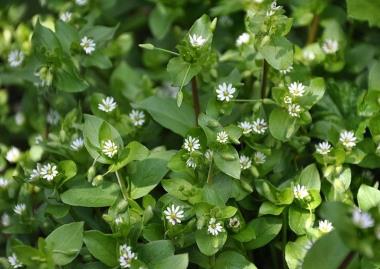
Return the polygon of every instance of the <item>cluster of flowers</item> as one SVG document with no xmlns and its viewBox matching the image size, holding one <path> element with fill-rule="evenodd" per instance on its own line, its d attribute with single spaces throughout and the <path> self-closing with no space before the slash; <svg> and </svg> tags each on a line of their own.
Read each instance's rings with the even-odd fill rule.
<svg viewBox="0 0 380 269">
<path fill-rule="evenodd" d="M 351 150 L 355 147 L 357 142 L 357 138 L 354 133 L 353 131 L 349 131 L 345 130 L 341 132 L 339 137 L 339 141 L 343 146 L 346 150 Z M 332 148 L 331 144 L 330 144 L 326 141 L 325 141 L 318 143 L 316 146 L 316 152 L 321 155 L 326 155 L 331 152 Z"/>
</svg>

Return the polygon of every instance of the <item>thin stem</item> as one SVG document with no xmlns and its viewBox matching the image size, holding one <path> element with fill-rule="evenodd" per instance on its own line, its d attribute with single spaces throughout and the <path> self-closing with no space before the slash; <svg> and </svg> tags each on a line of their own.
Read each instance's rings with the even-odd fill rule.
<svg viewBox="0 0 380 269">
<path fill-rule="evenodd" d="M 234 99 L 232 100 L 230 101 L 232 102 L 262 102 L 262 99 Z"/>
<path fill-rule="evenodd" d="M 307 40 L 307 44 L 310 44 L 314 42 L 315 41 L 318 30 L 319 23 L 320 19 L 320 16 L 316 14 L 317 15 L 314 15 L 313 19 L 309 27 Z"/>
<path fill-rule="evenodd" d="M 118 172 L 119 171 L 115 171 L 115 174 L 117 178 L 119 186 L 120 186 L 120 189 L 122 193 L 123 197 L 127 202 L 128 200 L 128 189 L 126 187 L 124 182 L 121 178 Z"/>
<path fill-rule="evenodd" d="M 212 184 L 212 178 L 213 162 L 211 158 L 209 169 L 208 171 L 207 182 L 208 184 Z"/>
<path fill-rule="evenodd" d="M 282 235 L 282 254 L 283 268 L 285 269 L 287 268 L 287 264 L 285 258 L 285 250 L 287 242 L 287 225 L 288 217 L 287 219 L 288 213 L 287 209 L 285 209 L 283 213 L 283 218 Z"/>
<path fill-rule="evenodd" d="M 277 256 L 275 247 L 271 244 L 270 245 L 270 250 L 271 256 L 273 263 L 275 269 L 279 269 L 278 258 Z"/>
<path fill-rule="evenodd" d="M 264 58 L 262 66 L 261 88 L 261 97 L 262 99 L 266 97 L 266 91 L 267 83 L 268 71 L 269 67 L 268 64 Z"/>
<path fill-rule="evenodd" d="M 156 50 L 170 54 L 175 56 L 179 56 L 180 54 L 176 52 L 161 48 L 155 47 L 154 50 Z"/>
<path fill-rule="evenodd" d="M 338 268 L 339 269 L 344 269 L 348 268 L 348 267 L 355 255 L 355 252 L 354 251 L 350 251 L 342 262 Z"/>
<path fill-rule="evenodd" d="M 200 104 L 198 90 L 196 77 L 197 76 L 193 77 L 191 81 L 192 87 L 192 91 L 193 103 L 194 111 L 196 122 L 196 126 L 198 126 L 198 117 L 200 113 Z"/>
</svg>

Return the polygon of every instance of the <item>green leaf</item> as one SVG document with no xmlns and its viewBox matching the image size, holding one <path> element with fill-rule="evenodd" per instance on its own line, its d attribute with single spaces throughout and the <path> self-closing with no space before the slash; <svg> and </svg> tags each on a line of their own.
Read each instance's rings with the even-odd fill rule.
<svg viewBox="0 0 380 269">
<path fill-rule="evenodd" d="M 196 242 L 199 249 L 203 254 L 209 256 L 213 255 L 219 251 L 223 246 L 225 243 L 227 239 L 227 234 L 226 232 L 222 232 L 215 236 L 208 234 L 207 230 L 208 229 L 204 228 L 196 231 L 195 236 Z"/>
<path fill-rule="evenodd" d="M 359 20 L 368 22 L 370 26 L 375 26 L 380 27 L 380 19 L 378 15 L 380 14 L 380 2 L 376 1 L 368 0 L 346 0 L 347 4 L 347 12 L 349 17 Z"/>
<path fill-rule="evenodd" d="M 63 178 L 60 182 L 60 186 L 62 185 L 72 178 L 77 174 L 77 168 L 76 163 L 70 160 L 65 160 L 60 162 L 59 161 L 58 169 L 64 173 L 62 174 L 61 174 Z"/>
<path fill-rule="evenodd" d="M 296 119 L 292 117 L 284 110 L 280 108 L 275 108 L 271 113 L 269 119 L 269 128 L 270 132 L 274 138 L 284 141 L 288 140 L 295 134 L 299 127 L 300 126 L 296 123 Z"/>
<path fill-rule="evenodd" d="M 240 179 L 240 175 L 241 171 L 240 165 L 239 156 L 235 148 L 231 145 L 225 145 L 224 147 L 220 148 L 217 149 L 213 155 L 213 158 L 217 167 L 224 173 L 234 178 L 239 179 Z"/>
<path fill-rule="evenodd" d="M 164 269 L 171 268 L 174 264 L 176 269 L 184 269 L 188 268 L 189 258 L 188 259 L 188 254 L 180 254 L 172 256 L 171 256 L 154 263 L 148 268 L 155 269 Z"/>
<path fill-rule="evenodd" d="M 312 227 L 312 226 L 314 222 L 315 215 L 310 212 L 307 210 L 299 208 L 293 205 L 289 209 L 289 227 L 290 227 L 292 231 L 299 235 L 302 235 L 306 233 L 306 229 Z"/>
<path fill-rule="evenodd" d="M 121 192 L 117 184 L 108 182 L 104 182 L 101 186 L 93 187 L 88 184 L 72 187 L 61 195 L 61 198 L 64 203 L 74 206 L 91 207 L 102 207 L 111 206 L 116 201 L 118 193 Z"/>
<path fill-rule="evenodd" d="M 214 267 L 216 269 L 257 269 L 257 267 L 243 256 L 239 253 L 234 251 L 226 251 L 218 255 Z"/>
<path fill-rule="evenodd" d="M 112 67 L 112 63 L 110 59 L 103 53 L 99 51 L 96 51 L 90 55 L 85 55 L 82 60 L 81 63 L 84 67 L 93 67 L 91 66 L 97 67 L 101 69 L 107 69 Z"/>
<path fill-rule="evenodd" d="M 53 259 L 56 265 L 64 265 L 68 264 L 75 259 L 79 252 L 82 246 L 83 240 L 83 222 L 72 222 L 74 223 L 65 224 L 59 227 L 47 236 L 46 240 L 47 246 L 53 253 Z"/>
<path fill-rule="evenodd" d="M 248 242 L 256 238 L 256 234 L 255 229 L 256 223 L 253 221 L 252 221 L 246 225 L 246 226 L 233 236 L 234 238 L 240 242 Z"/>
<path fill-rule="evenodd" d="M 153 241 L 140 246 L 137 248 L 138 256 L 141 260 L 148 264 L 148 265 L 153 264 L 171 256 L 175 254 L 175 249 L 172 242 L 169 240 L 156 240 L 158 241 Z"/>
<path fill-rule="evenodd" d="M 147 110 L 154 120 L 164 127 L 169 129 L 174 132 L 184 137 L 191 128 L 195 126 L 195 120 L 194 113 L 192 107 L 185 103 L 183 103 L 181 107 L 178 107 L 174 99 L 164 98 L 155 96 L 151 96 L 143 101 L 136 105 L 136 107 Z"/>
<path fill-rule="evenodd" d="M 79 37 L 78 31 L 71 25 L 60 20 L 57 20 L 55 24 L 55 32 L 58 39 L 65 53 L 70 54 L 70 50 L 73 43 L 79 43 L 80 38 Z"/>
<path fill-rule="evenodd" d="M 96 230 L 93 230 L 84 232 L 84 242 L 88 250 L 94 257 L 108 266 L 113 267 L 118 265 L 118 255 L 117 241 L 112 235 L 108 235 Z"/>
<path fill-rule="evenodd" d="M 245 243 L 245 247 L 250 250 L 259 248 L 268 244 L 271 240 L 275 238 L 280 231 L 282 226 L 282 222 L 280 218 L 266 216 L 264 217 L 260 217 L 253 220 L 249 225 L 252 225 L 253 230 L 255 231 L 256 237 L 252 241 Z"/>
<path fill-rule="evenodd" d="M 311 80 L 310 84 L 307 88 L 306 93 L 307 94 L 299 99 L 301 99 L 299 103 L 300 103 L 303 108 L 309 109 L 314 105 L 320 100 L 321 100 L 324 95 L 326 87 L 325 82 L 323 78 L 315 78 Z"/>
<path fill-rule="evenodd" d="M 132 171 L 130 175 L 133 185 L 137 187 L 143 187 L 153 185 L 157 185 L 163 177 L 164 177 L 168 170 L 167 165 L 167 161 L 162 159 L 150 158 L 137 162 L 131 169 Z"/>
<path fill-rule="evenodd" d="M 201 70 L 200 66 L 186 62 L 180 57 L 173 57 L 169 62 L 167 66 L 167 72 L 170 74 L 173 85 L 178 86 L 181 88 L 189 83 L 192 78 L 198 74 Z"/>
<path fill-rule="evenodd" d="M 302 268 L 303 261 L 305 256 L 308 251 L 308 247 L 311 242 L 307 237 L 308 236 L 302 236 L 297 238 L 298 239 L 294 242 L 288 242 L 286 245 L 285 252 L 285 256 L 286 262 L 289 268 L 290 269 L 298 269 Z"/>
<path fill-rule="evenodd" d="M 314 243 L 312 247 L 307 253 L 303 264 L 303 268 L 314 269 L 337 269 L 344 259 L 348 254 L 350 250 L 344 244 L 336 231 L 332 231 L 326 235 L 321 237 L 318 241 Z"/>
<path fill-rule="evenodd" d="M 34 30 L 32 39 L 32 43 L 34 47 L 41 48 L 41 47 L 48 50 L 52 53 L 56 51 L 58 52 L 62 49 L 60 44 L 54 32 L 48 28 L 47 28 L 42 25 L 41 24 L 39 20 L 37 20 Z"/>
<path fill-rule="evenodd" d="M 17 258 L 22 264 L 27 266 L 30 268 L 37 268 L 41 264 L 40 260 L 45 260 L 46 258 L 46 254 L 39 250 L 27 245 L 17 245 L 12 247 L 12 251 L 16 254 Z"/>
<path fill-rule="evenodd" d="M 293 48 L 292 43 L 282 36 L 275 36 L 266 44 L 259 48 L 259 52 L 263 55 L 266 61 L 274 68 L 278 70 L 282 70 L 286 69 L 293 64 Z"/>
<path fill-rule="evenodd" d="M 140 143 L 136 141 L 132 141 L 122 150 L 118 159 L 116 163 L 112 164 L 109 169 L 110 172 L 114 172 L 120 169 L 125 166 L 129 163 L 133 161 L 137 161 L 144 160 L 149 154 L 149 149 Z"/>
<path fill-rule="evenodd" d="M 54 75 L 54 84 L 57 88 L 59 90 L 65 92 L 80 92 L 86 90 L 88 87 L 88 83 L 80 78 L 76 71 L 72 66 L 66 65 L 57 70 Z"/>
<path fill-rule="evenodd" d="M 254 183 L 256 189 L 258 193 L 276 205 L 287 205 L 292 203 L 293 199 L 293 194 L 291 189 L 287 188 L 280 190 L 271 184 L 269 181 L 261 179 L 257 179 Z"/>
<path fill-rule="evenodd" d="M 357 198 L 360 209 L 367 211 L 373 207 L 378 206 L 380 203 L 380 191 L 377 189 L 373 187 L 363 184 L 362 184 L 359 189 L 358 191 Z"/>
<path fill-rule="evenodd" d="M 304 168 L 300 174 L 299 183 L 304 186 L 308 189 L 314 189 L 319 191 L 321 186 L 320 177 L 319 172 L 316 165 L 315 164 L 311 164 Z"/>
<path fill-rule="evenodd" d="M 368 81 L 368 88 L 370 91 L 375 90 L 380 91 L 380 78 L 378 74 L 380 73 L 380 61 L 375 61 L 372 65 L 369 70 Z"/>
<path fill-rule="evenodd" d="M 158 2 L 156 6 L 154 9 L 150 14 L 148 24 L 149 22 L 149 27 L 153 35 L 158 39 L 162 39 L 167 33 L 169 31 L 172 24 L 177 15 L 174 10 L 167 7 L 159 3 Z"/>
<path fill-rule="evenodd" d="M 96 26 L 94 26 L 86 28 L 81 31 L 81 36 L 86 36 L 94 40 L 96 44 L 97 47 L 102 45 L 107 41 L 111 40 L 113 37 L 119 25 L 114 26 L 116 27 Z"/>
</svg>

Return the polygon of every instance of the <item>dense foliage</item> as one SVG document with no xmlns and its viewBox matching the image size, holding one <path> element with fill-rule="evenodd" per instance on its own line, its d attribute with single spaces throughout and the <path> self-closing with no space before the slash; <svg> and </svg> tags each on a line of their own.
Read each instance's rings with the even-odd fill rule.
<svg viewBox="0 0 380 269">
<path fill-rule="evenodd" d="M 0 267 L 41 269 L 60 268 L 100 269 L 107 268 L 163 269 L 172 268 L 238 269 L 271 268 L 308 269 L 380 269 L 380 193 L 377 179 L 380 166 L 380 2 L 376 0 L 286 0 L 276 3 L 269 0 L 47 0 L 13 1 L 3 0 L 0 4 L 0 231 Z"/>
</svg>

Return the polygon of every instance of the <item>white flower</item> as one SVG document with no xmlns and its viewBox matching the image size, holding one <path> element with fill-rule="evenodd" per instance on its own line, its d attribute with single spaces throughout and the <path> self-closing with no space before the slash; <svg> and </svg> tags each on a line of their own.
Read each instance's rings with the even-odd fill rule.
<svg viewBox="0 0 380 269">
<path fill-rule="evenodd" d="M 191 46 L 196 47 L 200 47 L 204 45 L 206 41 L 206 39 L 200 35 L 194 34 L 193 35 L 189 35 L 189 39 Z"/>
<path fill-rule="evenodd" d="M 316 152 L 322 155 L 327 155 L 331 150 L 331 145 L 326 141 L 322 142 L 321 142 L 316 145 Z"/>
<path fill-rule="evenodd" d="M 255 153 L 253 158 L 255 163 L 257 164 L 261 164 L 265 163 L 266 159 L 266 155 L 261 152 L 257 152 Z"/>
<path fill-rule="evenodd" d="M 10 183 L 9 180 L 6 179 L 2 177 L 0 177 L 0 188 L 5 189 L 9 184 Z"/>
<path fill-rule="evenodd" d="M 63 13 L 60 15 L 60 20 L 62 20 L 64 22 L 69 22 L 71 20 L 72 14 L 72 13 L 67 11 Z"/>
<path fill-rule="evenodd" d="M 247 33 L 245 32 L 240 35 L 239 36 L 236 41 L 236 46 L 240 47 L 241 45 L 246 44 L 250 41 L 250 35 Z"/>
<path fill-rule="evenodd" d="M 83 6 L 87 4 L 87 0 L 75 0 L 75 3 L 80 6 Z"/>
<path fill-rule="evenodd" d="M 333 226 L 331 222 L 327 220 L 319 220 L 318 224 L 318 228 L 320 232 L 324 233 L 328 233 L 333 230 Z"/>
<path fill-rule="evenodd" d="M 348 131 L 344 130 L 344 131 L 340 133 L 340 137 L 339 140 L 343 145 L 345 148 L 349 150 L 356 146 L 356 143 L 357 139 L 352 131 Z"/>
<path fill-rule="evenodd" d="M 14 117 L 14 118 L 16 125 L 20 126 L 24 124 L 25 120 L 25 117 L 23 113 L 21 112 L 17 112 Z"/>
<path fill-rule="evenodd" d="M 43 142 L 43 137 L 41 135 L 37 135 L 35 138 L 35 144 L 37 144 L 37 145 Z"/>
<path fill-rule="evenodd" d="M 213 156 L 213 151 L 209 149 L 208 148 L 204 154 L 205 158 L 209 161 L 211 161 Z"/>
<path fill-rule="evenodd" d="M 303 53 L 304 60 L 305 59 L 309 61 L 313 61 L 316 57 L 315 53 L 313 51 L 309 50 L 304 50 Z"/>
<path fill-rule="evenodd" d="M 232 85 L 232 84 L 223 83 L 218 85 L 216 91 L 217 95 L 217 99 L 220 101 L 224 101 L 228 102 L 233 98 L 233 94 L 234 94 L 236 90 Z"/>
<path fill-rule="evenodd" d="M 305 89 L 304 90 L 305 86 L 301 83 L 297 82 L 292 82 L 288 87 L 288 89 L 291 95 L 294 96 L 298 96 L 300 97 L 304 95 Z"/>
<path fill-rule="evenodd" d="M 253 132 L 257 133 L 258 134 L 264 134 L 266 131 L 268 127 L 267 123 L 266 122 L 263 118 L 259 118 L 254 121 L 253 120 L 252 126 Z"/>
<path fill-rule="evenodd" d="M 6 155 L 5 159 L 6 158 L 8 162 L 12 163 L 16 163 L 20 158 L 21 157 L 21 153 L 19 149 L 18 148 L 13 146 L 13 147 L 10 148 L 6 154 Z"/>
<path fill-rule="evenodd" d="M 327 39 L 322 46 L 322 50 L 327 54 L 334 54 L 338 51 L 339 47 L 339 45 L 337 41 L 332 39 Z"/>
<path fill-rule="evenodd" d="M 40 176 L 48 181 L 52 181 L 58 174 L 57 166 L 55 164 L 47 163 L 41 167 L 39 172 Z"/>
<path fill-rule="evenodd" d="M 7 213 L 3 213 L 5 214 L 2 214 L 1 219 L 1 223 L 3 227 L 9 226 L 10 224 L 10 217 Z"/>
<path fill-rule="evenodd" d="M 84 139 L 81 137 L 79 137 L 73 140 L 72 141 L 70 145 L 71 149 L 75 151 L 79 151 L 84 145 Z"/>
<path fill-rule="evenodd" d="M 131 247 L 125 244 L 123 245 L 121 245 L 119 249 L 120 253 L 119 262 L 121 268 L 130 268 L 132 264 L 131 264 L 134 259 L 137 259 L 137 254 L 132 251 Z"/>
<path fill-rule="evenodd" d="M 240 228 L 241 222 L 240 224 L 240 220 L 236 217 L 232 217 L 234 218 L 230 218 L 229 221 L 228 226 L 231 228 L 237 229 Z"/>
<path fill-rule="evenodd" d="M 8 56 L 8 62 L 11 67 L 17 67 L 21 65 L 24 59 L 24 55 L 22 51 L 18 50 L 14 50 L 10 52 Z"/>
<path fill-rule="evenodd" d="M 268 16 L 269 17 L 274 15 L 277 10 L 281 8 L 281 6 L 277 6 L 277 2 L 275 1 L 274 0 L 271 4 L 271 6 L 269 10 L 267 10 L 266 16 Z"/>
<path fill-rule="evenodd" d="M 226 133 L 228 132 L 222 131 L 221 131 L 217 133 L 217 137 L 216 138 L 217 142 L 221 143 L 222 144 L 226 144 L 228 142 L 229 138 L 228 134 Z"/>
<path fill-rule="evenodd" d="M 188 136 L 185 140 L 183 145 L 184 149 L 188 151 L 188 152 L 192 152 L 200 149 L 200 143 L 198 138 L 196 137 Z"/>
<path fill-rule="evenodd" d="M 42 167 L 40 163 L 37 163 L 36 168 L 32 170 L 32 171 L 30 175 L 30 179 L 32 180 L 36 178 L 41 176 L 41 169 Z"/>
<path fill-rule="evenodd" d="M 113 158 L 116 153 L 117 155 L 118 150 L 118 146 L 111 140 L 107 140 L 102 142 L 102 151 L 107 157 L 112 158 Z"/>
<path fill-rule="evenodd" d="M 173 225 L 175 225 L 181 222 L 184 217 L 184 212 L 181 208 L 180 206 L 175 206 L 173 203 L 170 208 L 170 206 L 169 205 L 166 209 L 163 213 L 164 213 L 166 219 Z"/>
<path fill-rule="evenodd" d="M 23 203 L 19 203 L 18 205 L 17 203 L 13 210 L 17 215 L 22 215 L 26 210 L 26 205 Z"/>
<path fill-rule="evenodd" d="M 251 123 L 247 121 L 242 121 L 244 122 L 240 122 L 238 125 L 238 127 L 242 129 L 243 134 L 247 135 L 251 133 L 252 131 L 252 127 Z"/>
<path fill-rule="evenodd" d="M 143 111 L 135 110 L 133 109 L 129 115 L 130 118 L 134 126 L 142 126 L 145 122 L 145 115 Z"/>
<path fill-rule="evenodd" d="M 81 39 L 80 46 L 82 47 L 86 54 L 91 54 L 95 51 L 96 43 L 91 39 L 86 36 L 85 36 Z"/>
<path fill-rule="evenodd" d="M 366 212 L 362 212 L 359 208 L 355 208 L 353 211 L 352 216 L 352 220 L 354 224 L 355 225 L 360 228 L 362 229 L 366 229 L 374 226 L 374 220 L 370 214 Z"/>
<path fill-rule="evenodd" d="M 115 101 L 113 97 L 108 96 L 108 97 L 102 99 L 101 103 L 98 104 L 98 109 L 107 113 L 110 112 L 111 112 L 117 107 L 117 103 Z"/>
<path fill-rule="evenodd" d="M 124 220 L 122 216 L 117 216 L 115 219 L 115 224 L 119 226 L 120 225 L 124 222 Z"/>
<path fill-rule="evenodd" d="M 197 165 L 194 159 L 195 158 L 189 157 L 186 162 L 187 167 L 194 169 L 198 166 Z"/>
<path fill-rule="evenodd" d="M 296 104 L 289 104 L 288 107 L 288 112 L 290 116 L 295 117 L 299 117 L 301 112 L 301 108 L 300 105 Z"/>
<path fill-rule="evenodd" d="M 221 232 L 223 231 L 223 228 L 220 222 L 216 222 L 216 220 L 215 218 L 211 218 L 209 221 L 208 226 L 208 233 L 214 236 L 216 236 Z"/>
<path fill-rule="evenodd" d="M 21 268 L 23 265 L 18 259 L 15 253 L 12 254 L 12 255 L 7 258 L 9 263 L 10 264 L 12 268 Z"/>
<path fill-rule="evenodd" d="M 293 188 L 293 193 L 295 198 L 301 200 L 309 196 L 309 193 L 306 187 L 302 185 L 298 184 Z"/>
<path fill-rule="evenodd" d="M 251 160 L 248 156 L 242 155 L 239 157 L 240 165 L 241 169 L 244 170 L 245 170 L 250 168 L 252 164 Z"/>
<path fill-rule="evenodd" d="M 46 121 L 51 125 L 57 125 L 60 120 L 61 117 L 58 111 L 50 109 L 46 117 Z"/>
<path fill-rule="evenodd" d="M 293 70 L 293 66 L 291 64 L 288 68 L 279 70 L 280 73 L 284 75 L 288 74 L 289 73 Z"/>
</svg>

